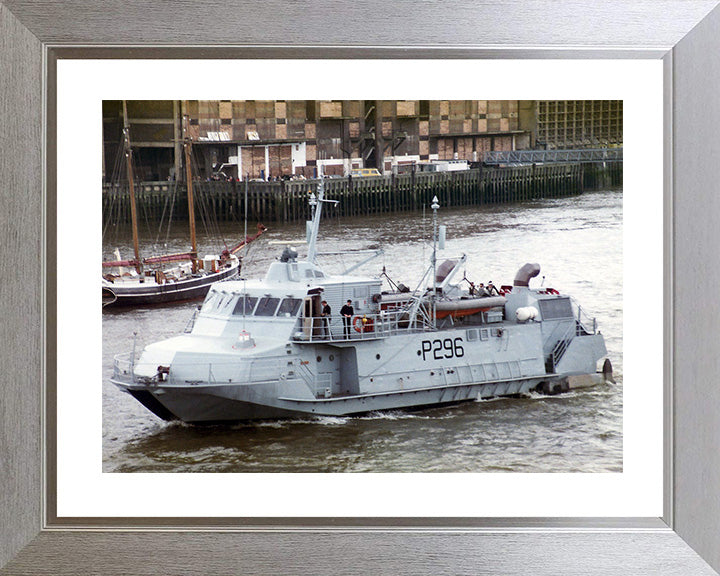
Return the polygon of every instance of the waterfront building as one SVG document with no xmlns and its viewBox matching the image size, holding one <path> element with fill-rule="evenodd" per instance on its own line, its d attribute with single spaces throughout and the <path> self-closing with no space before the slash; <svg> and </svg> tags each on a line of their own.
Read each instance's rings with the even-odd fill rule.
<svg viewBox="0 0 720 576">
<path fill-rule="evenodd" d="M 397 101 L 383 100 L 322 101 L 306 100 L 267 101 L 128 101 L 127 105 L 136 164 L 143 181 L 173 180 L 181 171 L 182 117 L 187 114 L 202 177 L 207 179 L 268 180 L 298 176 L 309 178 L 316 176 L 319 168 L 328 176 L 346 176 L 354 169 L 375 168 L 382 174 L 403 172 L 420 163 L 436 160 L 465 160 L 469 163 L 480 163 L 486 151 L 549 148 L 605 147 L 622 145 L 622 101 L 422 100 Z M 105 101 L 103 105 L 104 181 L 111 180 L 120 141 L 122 107 L 120 101 Z"/>
<path fill-rule="evenodd" d="M 611 101 L 601 100 L 537 101 L 535 108 L 535 130 L 534 139 L 536 148 L 557 149 L 597 148 L 621 147 L 623 142 L 623 102 L 619 100 Z"/>
</svg>

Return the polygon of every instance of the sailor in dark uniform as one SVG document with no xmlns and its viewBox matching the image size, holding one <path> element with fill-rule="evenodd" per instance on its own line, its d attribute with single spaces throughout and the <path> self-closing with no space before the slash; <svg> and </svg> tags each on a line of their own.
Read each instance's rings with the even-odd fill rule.
<svg viewBox="0 0 720 576">
<path fill-rule="evenodd" d="M 340 312 L 343 317 L 344 330 L 344 334 L 345 338 L 349 339 L 351 335 L 351 331 L 352 317 L 354 314 L 354 310 L 351 300 L 347 300 L 347 303 L 342 307 Z"/>
<path fill-rule="evenodd" d="M 323 324 L 324 336 L 331 337 L 330 326 L 331 308 L 326 301 L 323 300 L 321 303 L 322 307 L 321 315 Z"/>
</svg>

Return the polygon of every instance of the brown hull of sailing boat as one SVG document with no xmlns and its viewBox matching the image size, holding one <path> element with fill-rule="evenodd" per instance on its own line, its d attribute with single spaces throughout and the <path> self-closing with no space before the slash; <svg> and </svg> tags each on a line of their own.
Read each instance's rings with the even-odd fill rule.
<svg viewBox="0 0 720 576">
<path fill-rule="evenodd" d="M 213 283 L 224 280 L 231 280 L 239 275 L 239 265 L 232 268 L 204 276 L 159 284 L 149 278 L 145 284 L 135 284 L 131 286 L 122 286 L 120 282 L 116 285 L 103 285 L 102 290 L 103 307 L 137 306 L 152 305 L 199 299 L 204 297 Z"/>
</svg>

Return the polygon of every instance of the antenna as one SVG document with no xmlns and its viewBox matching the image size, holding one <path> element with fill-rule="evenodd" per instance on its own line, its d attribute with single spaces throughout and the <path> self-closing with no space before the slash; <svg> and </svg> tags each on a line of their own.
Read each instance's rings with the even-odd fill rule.
<svg viewBox="0 0 720 576">
<path fill-rule="evenodd" d="M 436 329 L 436 300 L 437 294 L 436 257 L 438 235 L 437 226 L 437 211 L 439 207 L 439 202 L 437 196 L 434 196 L 432 201 L 431 208 L 433 211 L 433 245 L 432 260 L 433 278 L 432 307 L 432 321 L 433 329 Z"/>
<path fill-rule="evenodd" d="M 249 177 L 249 173 L 247 178 L 246 177 L 244 185 L 244 232 L 245 252 L 244 257 L 247 257 L 248 249 L 248 244 L 247 240 L 248 236 L 247 232 L 248 214 L 248 197 Z"/>
<path fill-rule="evenodd" d="M 309 262 L 314 262 L 316 258 L 317 252 L 316 248 L 317 232 L 322 209 L 322 199 L 324 194 L 322 178 L 318 184 L 318 198 L 312 191 L 309 198 L 309 204 L 311 208 L 311 215 L 310 228 L 307 240 L 308 242 L 308 253 L 307 257 Z"/>
</svg>

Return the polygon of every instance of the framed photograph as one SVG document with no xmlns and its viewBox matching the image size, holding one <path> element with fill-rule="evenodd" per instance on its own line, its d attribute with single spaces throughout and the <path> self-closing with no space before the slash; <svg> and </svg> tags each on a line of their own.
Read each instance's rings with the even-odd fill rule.
<svg viewBox="0 0 720 576">
<path fill-rule="evenodd" d="M 261 221 L 269 228 L 244 257 L 242 275 L 259 305 L 301 290 L 303 298 L 315 289 L 282 273 L 278 281 L 251 287 L 270 270 L 306 266 L 310 245 L 299 244 L 283 264 L 284 242 L 305 237 L 305 216 L 276 218 L 277 208 L 254 203 L 257 190 L 281 190 L 278 180 L 294 163 L 293 180 L 285 180 L 283 194 L 305 209 L 320 171 L 326 203 L 315 210 L 330 215 L 319 222 L 316 244 L 318 285 L 337 316 L 350 298 L 356 324 L 329 323 L 327 339 L 306 325 L 314 314 L 295 308 L 299 328 L 290 336 L 278 336 L 288 322 L 263 309 L 236 315 L 232 283 L 223 283 L 217 304 L 211 291 L 186 340 L 221 337 L 216 322 L 228 323 L 225 331 L 241 330 L 250 341 L 247 381 L 263 364 L 277 365 L 277 345 L 282 345 L 282 373 L 267 373 L 251 387 L 257 400 L 246 408 L 260 423 L 198 430 L 200 424 L 243 419 L 244 407 L 227 397 L 246 390 L 241 344 L 232 343 L 232 373 L 220 376 L 229 360 L 154 360 L 150 370 L 169 363 L 166 383 L 195 381 L 188 390 L 151 383 L 139 389 L 135 377 L 124 383 L 122 361 L 134 347 L 137 366 L 144 346 L 182 333 L 199 302 L 132 309 L 111 301 L 100 316 L 85 303 L 98 297 L 92 268 L 58 276 L 58 334 L 84 330 L 58 343 L 58 373 L 57 517 L 187 517 L 197 513 L 243 519 L 255 517 L 355 517 L 658 516 L 662 514 L 662 367 L 652 359 L 662 354 L 661 317 L 625 322 L 623 309 L 662 308 L 662 293 L 644 294 L 644 268 L 662 268 L 662 220 L 649 225 L 643 214 L 662 212 L 662 64 L 658 61 L 631 61 L 303 60 L 301 68 L 281 59 L 269 61 L 154 60 L 58 61 L 58 271 L 73 269 L 74 246 L 102 244 L 111 264 L 118 244 L 128 254 L 130 226 L 109 223 L 95 200 L 101 165 L 83 169 L 89 155 L 75 152 L 98 139 L 98 127 L 103 124 L 108 182 L 116 118 L 130 118 L 129 133 L 141 135 L 135 157 L 157 186 L 168 185 L 172 165 L 151 164 L 154 152 L 143 135 L 147 114 L 188 111 L 186 126 L 198 161 L 189 161 L 198 214 L 216 190 L 248 185 L 249 230 Z M 531 148 L 529 138 L 554 138 L 557 116 L 594 116 L 588 124 L 609 146 L 622 143 L 630 167 L 655 165 L 653 178 L 625 168 L 597 191 L 575 198 L 570 187 L 535 194 L 529 205 L 485 199 L 490 206 L 463 206 L 464 196 L 449 194 L 448 173 L 433 172 L 459 147 L 454 179 L 480 177 L 481 167 L 470 168 L 474 151 Z M 580 313 L 588 338 L 609 352 L 591 351 L 589 385 L 607 357 L 618 382 L 578 397 L 582 408 L 538 394 L 536 401 L 499 404 L 459 403 L 462 399 L 525 395 L 565 382 L 560 365 L 554 381 L 547 381 L 546 358 L 537 356 L 532 368 L 525 349 L 539 323 L 502 322 L 515 298 L 526 304 L 522 286 L 511 287 L 519 267 L 528 262 L 542 262 L 533 284 L 576 296 L 579 310 L 549 314 L 542 330 L 563 335 Z M 437 251 L 438 271 L 447 261 L 457 268 L 454 279 L 443 283 L 436 333 L 419 312 L 404 328 L 373 306 L 373 296 L 401 304 L 415 291 L 393 291 L 390 281 L 416 287 L 431 260 L 430 184 L 437 181 L 437 220 L 446 230 L 446 248 Z M 348 159 L 332 143 L 339 125 L 360 133 L 360 120 L 390 140 L 392 122 L 403 129 L 377 166 L 388 176 L 352 177 L 352 195 L 343 173 L 373 151 L 348 137 Z M 304 77 L 326 77 L 338 69 L 381 80 L 374 99 L 355 100 L 353 83 L 329 93 L 323 83 L 303 86 Z M 376 187 L 395 182 L 395 202 L 414 176 L 400 171 L 415 166 L 416 209 L 393 210 L 390 197 L 381 214 L 360 211 Z M 129 503 L 111 493 L 133 493 L 142 471 L 162 480 L 166 496 L 135 494 Z M 331 278 L 366 254 L 357 249 L 380 245 L 385 252 L 338 282 Z M 143 189 L 135 189 L 138 233 L 154 226 Z M 103 355 L 102 373 L 78 382 L 74 371 L 88 356 Z M 504 294 L 498 301 L 468 297 L 471 281 L 486 293 L 494 277 Z M 215 228 L 242 236 L 244 223 L 218 212 Z M 122 285 L 135 286 L 134 276 L 109 276 L 104 290 L 123 297 Z M 98 400 L 97 380 L 102 381 L 102 428 L 92 432 L 88 417 Z M 493 167 L 486 158 L 484 176 L 525 174 L 527 167 Z M 186 87 L 187 75 L 216 77 L 209 92 Z M 647 244 L 629 243 L 623 231 L 643 222 Z M 546 161 L 529 168 L 544 184 L 552 181 L 548 152 Z M 620 183 L 657 190 L 653 199 L 620 191 Z M 74 226 L 75 215 L 82 211 L 108 231 Z M 277 136 L 290 129 L 308 152 L 294 151 Z M 314 492 L 318 481 L 314 473 L 322 473 L 322 499 L 297 499 L 296 492 Z M 464 305 L 473 303 L 501 314 L 495 323 Z M 446 136 L 463 125 L 466 135 L 474 119 L 482 130 L 475 136 Z M 188 223 L 178 223 L 177 254 L 188 241 Z M 434 404 L 454 407 L 414 414 L 399 410 Z M 528 129 L 532 121 L 553 123 L 546 136 Z M 134 79 L 136 98 L 121 101 L 129 76 Z M 471 98 L 479 86 L 466 78 L 483 78 L 485 101 Z M 102 470 L 97 470 L 95 436 L 102 436 Z M 202 374 L 175 376 L 186 365 L 202 366 Z M 569 350 L 565 361 L 586 363 L 586 354 Z M 443 86 L 427 87 L 426 75 L 444 75 Z M 294 420 L 267 422 L 274 414 L 292 410 Z M 258 495 L 258 499 L 233 499 L 238 487 Z M 424 100 L 392 100 L 399 91 L 423 96 Z M 219 117 L 232 115 L 219 126 L 227 140 L 213 140 Z M 358 357 L 349 370 L 344 363 L 345 347 Z M 194 426 L 168 425 L 160 419 L 175 417 Z M 205 155 L 224 168 L 206 172 Z M 77 90 L 87 76 L 99 79 L 95 86 Z M 172 495 L 190 492 L 209 496 L 183 500 Z M 243 80 L 265 75 L 262 89 Z M 625 388 L 623 382 L 646 380 L 646 387 Z M 146 274 L 140 291 L 157 284 Z M 177 405 L 174 392 L 194 397 Z M 257 128 L 262 141 L 243 138 Z M 211 94 L 235 94 L 232 100 L 212 98 Z M 534 234 L 542 222 L 558 225 Z M 260 400 L 265 379 L 272 389 Z M 595 296 L 585 286 L 608 291 Z M 171 94 L 188 95 L 174 104 Z M 625 363 L 623 347 L 634 352 Z"/>
<path fill-rule="evenodd" d="M 8 573 L 394 573 L 521 573 L 531 560 L 539 573 L 714 574 L 719 567 L 720 504 L 711 496 L 720 489 L 716 406 L 720 395 L 711 385 L 717 346 L 711 332 L 717 306 L 712 295 L 718 273 L 712 263 L 717 240 L 714 190 L 717 168 L 713 144 L 720 114 L 714 95 L 720 84 L 720 70 L 715 58 L 720 15 L 713 2 L 669 2 L 661 12 L 652 4 L 637 3 L 635 10 L 574 6 L 585 14 L 561 36 L 528 25 L 541 17 L 538 9 L 507 1 L 503 7 L 517 33 L 510 39 L 495 6 L 456 6 L 448 27 L 439 16 L 448 9 L 424 6 L 410 18 L 417 26 L 401 41 L 388 20 L 363 7 L 369 28 L 353 28 L 337 14 L 357 14 L 349 5 L 299 28 L 293 8 L 234 6 L 233 18 L 222 20 L 227 7 L 203 2 L 218 35 L 208 48 L 192 15 L 181 8 L 172 16 L 185 34 L 156 25 L 171 16 L 165 6 L 132 7 L 124 14 L 71 7 L 49 19 L 29 2 L 9 1 L 0 4 L 0 30 L 8 46 L 0 71 L 10 81 L 2 86 L 2 176 L 9 184 L 3 192 L 3 333 L 6 392 L 3 409 L 0 565 Z M 370 474 L 281 473 L 211 474 L 138 466 L 136 457 L 123 469 L 102 437 L 103 332 L 93 289 L 100 253 L 100 204 L 94 200 L 101 177 L 103 102 L 189 100 L 352 100 L 358 98 L 472 100 L 479 89 L 487 100 L 622 100 L 625 193 L 622 198 L 621 256 L 622 260 L 622 457 L 600 470 L 493 474 L 455 471 Z M 551 8 L 542 18 L 570 19 L 570 6 Z M 141 460 L 152 450 L 153 438 L 138 441 Z M 29 267 L 19 255 L 31 251 L 37 264 Z M 321 29 L 325 34 L 322 48 L 312 39 Z M 245 41 L 235 42 L 240 20 Z"/>
</svg>

